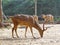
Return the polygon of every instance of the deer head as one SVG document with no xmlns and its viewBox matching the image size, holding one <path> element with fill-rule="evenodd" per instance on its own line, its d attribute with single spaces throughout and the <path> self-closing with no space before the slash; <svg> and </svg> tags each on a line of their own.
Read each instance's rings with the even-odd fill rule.
<svg viewBox="0 0 60 45">
<path fill-rule="evenodd" d="M 48 30 L 46 29 L 48 28 L 44 29 L 44 23 L 43 26 L 43 30 L 39 25 L 35 20 L 35 22 L 34 29 L 35 27 L 38 31 L 42 39 L 44 31 Z"/>
</svg>

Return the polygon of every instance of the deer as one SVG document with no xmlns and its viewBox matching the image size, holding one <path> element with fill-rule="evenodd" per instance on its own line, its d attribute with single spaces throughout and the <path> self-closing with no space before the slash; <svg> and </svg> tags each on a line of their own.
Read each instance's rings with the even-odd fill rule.
<svg viewBox="0 0 60 45">
<path fill-rule="evenodd" d="M 44 22 L 47 23 L 49 22 L 53 24 L 54 22 L 54 16 L 50 14 L 44 15 L 46 14 L 42 14 L 42 18 L 46 21 Z"/>
<path fill-rule="evenodd" d="M 14 16 L 10 16 L 11 19 L 14 26 L 13 25 L 12 32 L 12 36 L 14 39 L 14 30 L 15 32 L 17 37 L 19 38 L 18 34 L 17 33 L 17 29 L 18 25 L 24 25 L 26 27 L 25 36 L 26 37 L 27 28 L 29 27 L 32 34 L 33 38 L 35 38 L 33 34 L 32 27 L 33 27 L 38 30 L 39 34 L 41 37 L 42 39 L 44 31 L 48 30 L 47 29 L 46 27 L 44 30 L 44 23 L 43 26 L 43 30 L 36 21 L 37 20 L 34 20 L 33 16 L 23 15 L 16 15 Z"/>
</svg>

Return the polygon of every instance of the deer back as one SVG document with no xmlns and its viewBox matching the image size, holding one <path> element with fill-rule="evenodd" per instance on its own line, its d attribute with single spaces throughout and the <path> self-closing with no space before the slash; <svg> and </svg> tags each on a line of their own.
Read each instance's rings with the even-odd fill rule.
<svg viewBox="0 0 60 45">
<path fill-rule="evenodd" d="M 23 25 L 29 25 L 27 26 L 34 24 L 34 20 L 32 16 L 24 15 L 18 15 L 20 16 L 16 15 L 18 16 L 13 16 L 12 19 L 13 23 Z"/>
</svg>

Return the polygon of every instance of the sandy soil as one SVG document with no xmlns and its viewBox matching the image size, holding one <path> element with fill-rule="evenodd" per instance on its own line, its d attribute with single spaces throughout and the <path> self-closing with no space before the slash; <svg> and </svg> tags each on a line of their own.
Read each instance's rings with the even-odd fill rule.
<svg viewBox="0 0 60 45">
<path fill-rule="evenodd" d="M 49 28 L 44 32 L 43 38 L 40 38 L 40 36 L 37 30 L 34 28 L 33 29 L 34 37 L 35 35 L 36 39 L 33 39 L 32 35 L 29 28 L 28 29 L 26 36 L 27 34 L 27 38 L 25 38 L 24 34 L 25 36 L 25 28 L 19 28 L 17 29 L 19 37 L 19 38 L 12 38 L 11 33 L 12 29 L 11 31 L 12 28 L 8 29 L 7 28 L 3 28 L 3 29 L 4 30 L 0 29 L 0 45 L 60 45 L 60 24 L 47 24 L 44 26 Z M 39 25 L 42 27 L 42 24 Z M 14 36 L 16 37 L 16 35 Z"/>
</svg>

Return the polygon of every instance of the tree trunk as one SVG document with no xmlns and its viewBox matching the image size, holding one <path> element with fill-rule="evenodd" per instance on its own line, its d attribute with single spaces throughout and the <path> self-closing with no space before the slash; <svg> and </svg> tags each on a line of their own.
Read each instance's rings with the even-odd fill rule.
<svg viewBox="0 0 60 45">
<path fill-rule="evenodd" d="M 2 0 L 0 0 L 0 22 L 2 22 Z"/>
</svg>

